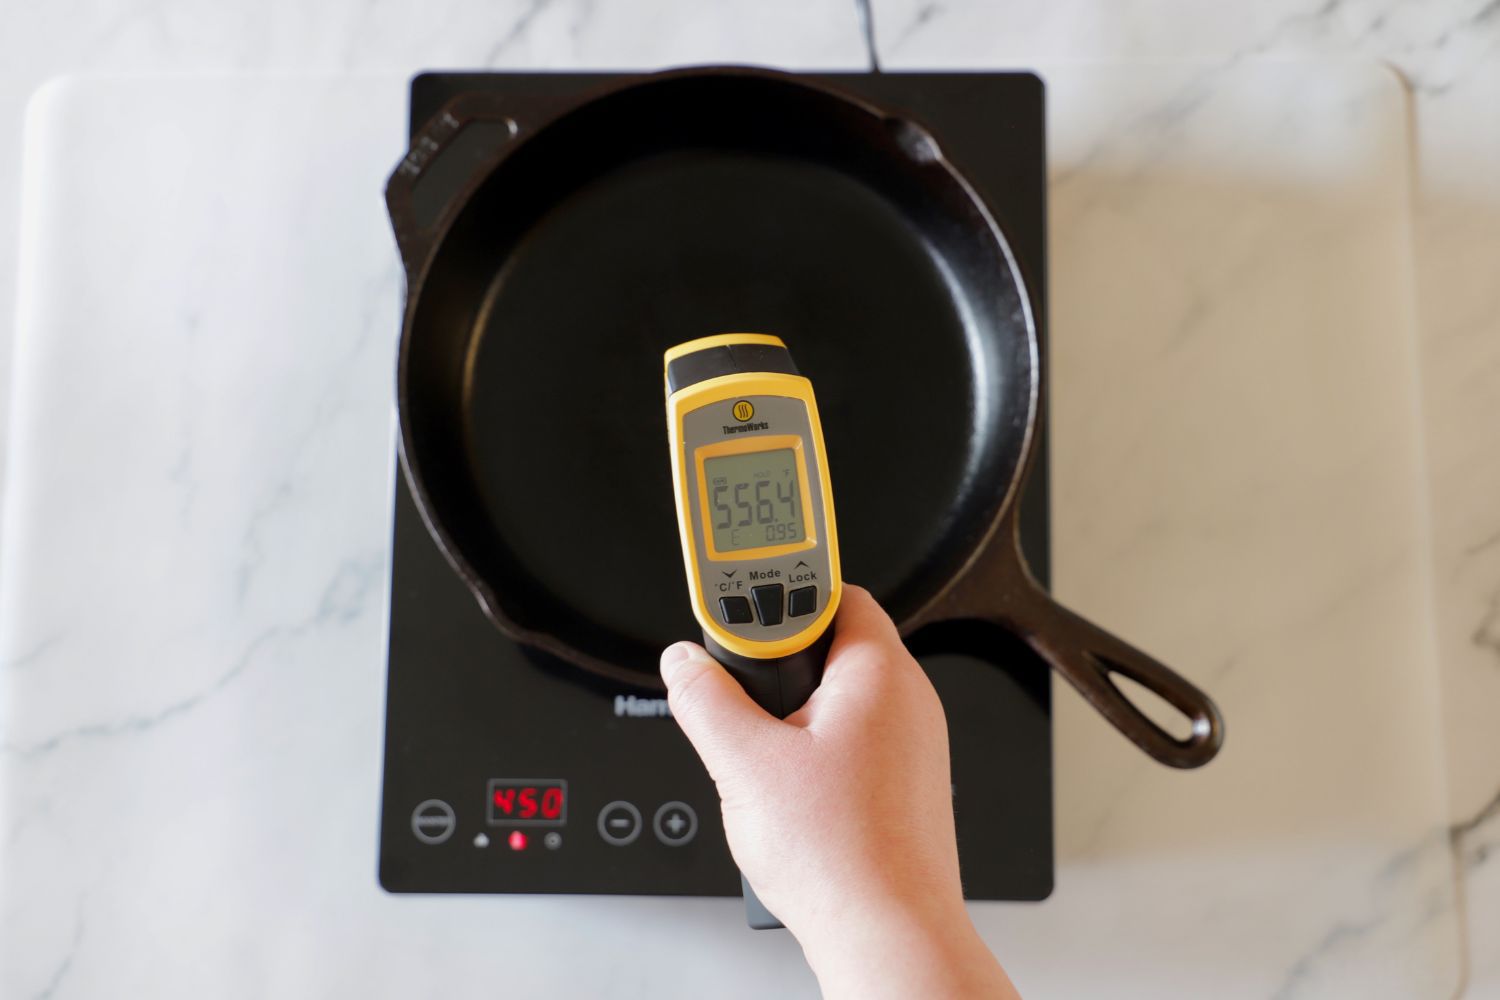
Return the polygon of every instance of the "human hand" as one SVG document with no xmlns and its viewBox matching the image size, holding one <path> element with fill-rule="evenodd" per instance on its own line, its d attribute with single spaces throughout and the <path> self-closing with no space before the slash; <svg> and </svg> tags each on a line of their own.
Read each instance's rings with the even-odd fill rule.
<svg viewBox="0 0 1500 1000">
<path fill-rule="evenodd" d="M 925 673 L 902 644 L 892 621 L 865 590 L 846 584 L 822 683 L 804 707 L 780 721 L 756 705 L 730 675 L 696 643 L 677 643 L 662 654 L 662 669 L 673 714 L 700 755 L 719 791 L 730 852 L 761 900 L 801 942 L 826 995 L 1015 996 L 1012 988 L 974 930 L 963 905 L 953 820 L 946 722 L 941 704 Z"/>
</svg>

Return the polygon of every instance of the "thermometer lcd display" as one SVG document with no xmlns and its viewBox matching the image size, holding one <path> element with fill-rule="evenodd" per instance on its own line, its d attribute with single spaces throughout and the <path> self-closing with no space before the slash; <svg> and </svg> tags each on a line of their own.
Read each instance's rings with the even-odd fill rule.
<svg viewBox="0 0 1500 1000">
<path fill-rule="evenodd" d="M 794 448 L 780 448 L 704 459 L 704 469 L 709 514 L 715 549 L 722 552 L 799 542 L 806 538 L 806 528 L 802 509 L 797 457 Z"/>
</svg>

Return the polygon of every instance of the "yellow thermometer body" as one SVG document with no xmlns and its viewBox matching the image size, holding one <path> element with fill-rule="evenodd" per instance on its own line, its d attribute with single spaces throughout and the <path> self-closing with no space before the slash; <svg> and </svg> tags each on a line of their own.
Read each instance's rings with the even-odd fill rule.
<svg viewBox="0 0 1500 1000">
<path fill-rule="evenodd" d="M 708 648 L 768 711 L 782 717 L 800 707 L 817 687 L 841 594 L 837 531 L 822 432 L 811 382 L 799 373 L 782 340 L 766 334 L 725 334 L 691 341 L 669 349 L 664 356 L 667 419 L 679 530 L 692 607 Z"/>
</svg>

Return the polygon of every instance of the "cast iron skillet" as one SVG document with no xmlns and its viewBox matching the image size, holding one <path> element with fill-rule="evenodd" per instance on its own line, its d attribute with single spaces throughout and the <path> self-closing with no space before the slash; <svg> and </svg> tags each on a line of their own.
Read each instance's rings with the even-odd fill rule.
<svg viewBox="0 0 1500 1000">
<path fill-rule="evenodd" d="M 1018 548 L 1016 500 L 1029 466 L 1040 410 L 1040 355 L 1029 300 L 1006 241 L 986 207 L 919 124 L 786 74 L 754 69 L 705 69 L 643 76 L 525 121 L 494 96 L 462 96 L 425 126 L 388 184 L 387 200 L 408 276 L 398 375 L 401 459 L 410 487 L 433 538 L 499 630 L 596 675 L 657 687 L 656 658 L 664 644 L 699 632 L 688 610 L 673 512 L 659 367 L 664 347 L 713 332 L 760 331 L 781 335 L 818 389 L 848 578 L 870 588 L 908 635 L 928 624 L 964 618 L 994 622 L 1022 637 L 1128 738 L 1163 764 L 1193 768 L 1213 758 L 1222 741 L 1222 718 L 1209 698 L 1162 664 L 1055 603 L 1034 580 Z M 418 220 L 421 184 L 469 130 L 487 129 L 500 146 L 430 224 Z M 1116 672 L 1157 693 L 1191 721 L 1187 737 L 1175 738 L 1137 709 L 1111 680 Z"/>
</svg>

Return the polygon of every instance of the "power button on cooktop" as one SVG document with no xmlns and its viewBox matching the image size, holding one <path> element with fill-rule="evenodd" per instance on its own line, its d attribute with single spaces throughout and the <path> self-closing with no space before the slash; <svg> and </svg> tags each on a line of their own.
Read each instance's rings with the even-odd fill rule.
<svg viewBox="0 0 1500 1000">
<path fill-rule="evenodd" d="M 441 844 L 451 837 L 456 827 L 456 819 L 454 811 L 447 802 L 437 799 L 430 799 L 422 802 L 414 809 L 411 820 L 411 828 L 414 835 L 422 842 L 431 845 Z"/>
<path fill-rule="evenodd" d="M 600 835 L 607 843 L 617 846 L 625 846 L 634 842 L 640 836 L 642 825 L 642 817 L 637 807 L 628 801 L 618 800 L 607 804 L 600 812 L 597 824 Z"/>
</svg>

